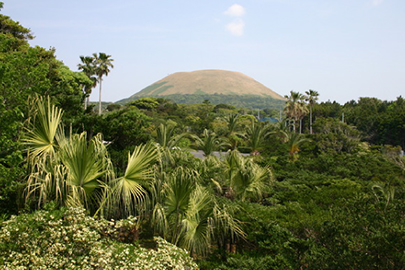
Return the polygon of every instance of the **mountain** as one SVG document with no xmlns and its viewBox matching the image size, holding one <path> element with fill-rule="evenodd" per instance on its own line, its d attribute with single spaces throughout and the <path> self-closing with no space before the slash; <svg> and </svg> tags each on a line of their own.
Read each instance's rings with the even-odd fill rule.
<svg viewBox="0 0 405 270">
<path fill-rule="evenodd" d="M 144 97 L 158 97 L 171 99 L 176 102 L 189 104 L 194 103 L 200 103 L 207 99 L 213 104 L 224 103 L 240 107 L 263 108 L 273 107 L 277 110 L 284 105 L 285 100 L 282 96 L 250 77 L 244 74 L 239 72 L 220 70 L 201 70 L 189 72 L 178 72 L 170 75 L 154 83 L 128 98 L 116 102 L 122 104 Z"/>
</svg>

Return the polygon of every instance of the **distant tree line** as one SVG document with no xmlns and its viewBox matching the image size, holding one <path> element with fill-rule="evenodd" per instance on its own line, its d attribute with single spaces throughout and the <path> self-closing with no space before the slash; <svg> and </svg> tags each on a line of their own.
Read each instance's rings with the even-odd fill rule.
<svg viewBox="0 0 405 270">
<path fill-rule="evenodd" d="M 177 103 L 186 104 L 194 104 L 203 103 L 204 100 L 208 100 L 212 104 L 216 105 L 221 104 L 228 104 L 233 106 L 242 108 L 259 109 L 263 109 L 270 108 L 278 111 L 282 110 L 285 104 L 284 100 L 275 99 L 269 96 L 247 95 L 236 95 L 214 94 L 173 94 L 169 95 L 161 96 L 152 95 L 149 97 L 162 98 L 169 99 Z M 125 103 L 130 102 L 132 98 L 126 99 L 118 103 Z M 133 99 L 138 99 L 143 97 L 134 96 Z"/>
</svg>

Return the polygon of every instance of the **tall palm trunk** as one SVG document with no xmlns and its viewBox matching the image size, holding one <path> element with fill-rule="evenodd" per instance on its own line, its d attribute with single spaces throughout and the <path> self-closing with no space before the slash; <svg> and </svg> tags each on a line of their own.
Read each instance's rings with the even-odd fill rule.
<svg viewBox="0 0 405 270">
<path fill-rule="evenodd" d="M 99 92 L 99 107 L 98 114 L 101 115 L 101 102 L 102 86 L 102 78 L 100 77 Z"/>
<path fill-rule="evenodd" d="M 313 134 L 312 125 L 312 103 L 310 106 L 310 134 Z"/>
<path fill-rule="evenodd" d="M 318 99 L 319 93 L 316 91 L 310 89 L 309 91 L 306 91 L 307 96 L 306 96 L 305 100 L 309 102 L 310 110 L 310 134 L 313 134 L 312 123 L 313 123 L 312 112 L 313 106 L 316 102 Z"/>
<path fill-rule="evenodd" d="M 302 120 L 304 119 L 300 118 L 300 124 L 299 129 L 299 133 L 302 134 Z"/>
<path fill-rule="evenodd" d="M 84 104 L 84 110 L 88 109 L 87 108 L 87 98 L 86 93 L 85 89 L 86 91 L 86 86 L 83 86 L 83 93 L 85 93 Z"/>
</svg>

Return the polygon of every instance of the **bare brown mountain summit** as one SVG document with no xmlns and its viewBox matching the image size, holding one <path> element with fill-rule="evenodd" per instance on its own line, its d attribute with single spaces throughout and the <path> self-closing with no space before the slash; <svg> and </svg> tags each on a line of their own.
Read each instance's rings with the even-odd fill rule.
<svg viewBox="0 0 405 270">
<path fill-rule="evenodd" d="M 282 96 L 250 77 L 239 72 L 220 70 L 201 70 L 189 72 L 178 72 L 170 75 L 150 85 L 139 92 L 123 100 L 117 101 L 120 104 L 126 104 L 134 100 L 145 97 L 151 97 L 168 99 L 179 104 L 196 104 L 205 102 L 207 99 L 212 105 L 223 104 L 227 104 L 242 108 L 251 108 L 263 109 L 268 108 L 276 110 L 281 110 L 285 105 L 285 100 Z"/>
<path fill-rule="evenodd" d="M 156 82 L 133 95 L 132 97 L 155 96 L 164 96 L 178 94 L 186 94 L 193 95 L 206 94 L 210 95 L 214 94 L 231 95 L 253 95 L 266 96 L 275 99 L 283 100 L 283 97 L 254 79 L 239 72 L 220 70 L 198 70 L 200 71 L 184 72 L 178 72 L 170 75 Z"/>
</svg>

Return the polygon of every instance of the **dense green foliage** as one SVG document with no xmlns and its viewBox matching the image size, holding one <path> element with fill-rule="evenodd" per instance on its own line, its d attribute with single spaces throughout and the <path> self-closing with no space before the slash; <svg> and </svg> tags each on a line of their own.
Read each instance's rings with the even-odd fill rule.
<svg viewBox="0 0 405 270">
<path fill-rule="evenodd" d="M 159 97 L 172 100 L 177 103 L 182 104 L 192 104 L 203 103 L 204 100 L 209 100 L 212 104 L 216 105 L 221 104 L 227 104 L 232 105 L 236 107 L 260 109 L 264 109 L 269 108 L 279 111 L 284 107 L 284 101 L 270 97 L 266 97 L 257 95 L 235 95 L 213 94 L 173 94 L 169 95 L 161 96 L 156 95 L 151 97 L 159 98 Z M 118 102 L 120 104 L 124 104 L 130 102 L 132 98 L 130 99 L 125 99 Z M 143 98 L 141 97 L 136 97 L 136 95 L 133 99 Z"/>
<path fill-rule="evenodd" d="M 28 100 L 36 94 L 51 96 L 53 102 L 65 110 L 65 120 L 70 121 L 82 113 L 82 85 L 89 83 L 89 79 L 83 74 L 70 71 L 63 63 L 55 58 L 54 49 L 46 50 L 42 48 L 29 46 L 28 40 L 33 38 L 30 31 L 11 19 L 7 16 L 0 14 L 0 134 L 0 205 L 2 213 L 16 213 L 19 201 L 16 197 L 24 177 L 24 169 L 22 148 L 19 140 L 23 126 L 23 122 L 28 118 Z"/>
<path fill-rule="evenodd" d="M 403 170 L 377 151 L 364 151 L 360 149 L 351 153 L 318 153 L 314 148 L 302 149 L 300 158 L 294 164 L 279 156 L 271 157 L 265 164 L 271 163 L 275 171 L 276 180 L 272 190 L 260 204 L 249 202 L 237 203 L 243 211 L 236 216 L 247 226 L 243 227 L 248 236 L 247 241 L 238 243 L 238 253 L 227 257 L 213 255 L 211 259 L 199 262 L 201 269 L 298 269 L 302 268 L 317 269 L 401 269 L 405 266 L 405 256 L 401 247 L 405 245 L 404 217 L 405 211 L 405 190 Z"/>
<path fill-rule="evenodd" d="M 361 131 L 363 139 L 370 143 L 379 145 L 383 144 L 398 145 L 405 149 L 405 137 L 402 135 L 405 134 L 405 101 L 403 97 L 399 97 L 394 101 L 384 101 L 374 98 L 360 98 L 357 102 L 353 100 L 343 105 L 341 105 L 335 102 L 328 102 L 314 105 L 314 115 L 315 119 L 319 117 L 330 117 L 338 119 L 344 119 L 344 122 L 350 125 L 356 126 L 359 131 Z"/>
<path fill-rule="evenodd" d="M 347 123 L 354 125 L 361 131 L 362 131 L 368 142 L 375 144 L 383 144 L 398 145 L 405 149 L 405 101 L 403 97 L 398 97 L 397 100 L 389 102 L 379 100 L 375 98 L 360 98 L 358 102 L 352 102 L 346 103 L 343 107 Z"/>
</svg>

